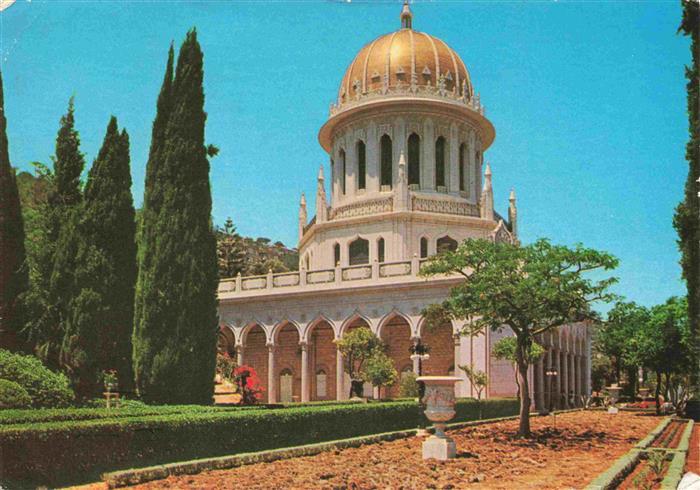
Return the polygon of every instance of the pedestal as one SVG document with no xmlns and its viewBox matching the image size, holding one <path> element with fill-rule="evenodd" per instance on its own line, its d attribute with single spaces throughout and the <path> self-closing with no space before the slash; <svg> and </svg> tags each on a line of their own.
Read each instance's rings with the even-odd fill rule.
<svg viewBox="0 0 700 490">
<path fill-rule="evenodd" d="M 448 437 L 443 437 L 431 436 L 423 442 L 422 451 L 423 459 L 434 459 L 442 461 L 455 458 L 456 454 L 456 446 L 454 441 Z"/>
</svg>

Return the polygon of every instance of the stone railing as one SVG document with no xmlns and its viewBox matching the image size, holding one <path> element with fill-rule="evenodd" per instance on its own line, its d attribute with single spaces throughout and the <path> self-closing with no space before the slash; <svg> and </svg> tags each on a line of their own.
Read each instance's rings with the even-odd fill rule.
<svg viewBox="0 0 700 490">
<path fill-rule="evenodd" d="M 396 86 L 386 87 L 367 92 L 344 101 L 340 101 L 336 104 L 331 104 L 330 109 L 330 116 L 332 117 L 339 113 L 372 100 L 389 99 L 393 97 L 411 97 L 436 100 L 466 107 L 484 116 L 485 108 L 481 105 L 479 95 L 469 98 L 463 96 L 459 96 L 454 90 L 448 90 L 440 86 L 429 86 L 405 84 L 401 84 Z"/>
<path fill-rule="evenodd" d="M 241 276 L 220 280 L 218 291 L 221 294 L 229 294 L 256 293 L 265 294 L 265 291 L 293 289 L 312 287 L 316 290 L 320 287 L 340 287 L 344 284 L 354 283 L 360 281 L 389 280 L 395 277 L 412 277 L 417 278 L 420 269 L 426 260 L 415 257 L 411 260 L 380 263 L 376 261 L 370 264 L 366 264 L 350 266 L 340 266 L 330 269 L 276 273 L 269 272 L 265 275 L 251 276 Z"/>
</svg>

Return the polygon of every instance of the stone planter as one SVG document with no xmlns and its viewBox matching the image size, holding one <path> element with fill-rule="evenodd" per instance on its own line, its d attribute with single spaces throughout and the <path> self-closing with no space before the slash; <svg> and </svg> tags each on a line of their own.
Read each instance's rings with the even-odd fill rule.
<svg viewBox="0 0 700 490">
<path fill-rule="evenodd" d="M 433 424 L 435 428 L 435 434 L 423 442 L 423 459 L 447 460 L 456 456 L 456 446 L 453 440 L 445 434 L 445 423 L 454 418 L 455 393 L 454 386 L 456 382 L 461 381 L 460 378 L 449 376 L 422 376 L 417 378 L 417 381 L 425 383 L 425 391 L 424 402 L 426 406 L 425 415 Z"/>
</svg>

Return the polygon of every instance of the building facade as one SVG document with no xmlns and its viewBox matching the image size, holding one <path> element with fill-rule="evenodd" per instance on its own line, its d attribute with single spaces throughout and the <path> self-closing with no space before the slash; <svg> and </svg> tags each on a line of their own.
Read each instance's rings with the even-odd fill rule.
<svg viewBox="0 0 700 490">
<path fill-rule="evenodd" d="M 400 13 L 401 29 L 379 37 L 362 48 L 346 70 L 327 122 L 321 127 L 318 140 L 330 158 L 331 175 L 327 179 L 320 166 L 314 215 L 311 219 L 303 193 L 299 211 L 299 271 L 222 280 L 219 289 L 222 346 L 259 373 L 269 401 L 344 399 L 349 395 L 350 383 L 342 368 L 342 357 L 333 343 L 351 329 L 366 325 L 384 341 L 399 373 L 419 372 L 418 361 L 410 358 L 409 347 L 418 341 L 430 347 L 430 358 L 419 366 L 423 374 L 453 374 L 464 379 L 456 387 L 458 397 L 477 395 L 458 366 L 471 363 L 490 377 L 485 396 L 515 396 L 516 388 L 513 367 L 490 356 L 494 343 L 509 332 L 489 332 L 473 338 L 459 335 L 463 325 L 457 321 L 429 331 L 423 328 L 422 308 L 443 301 L 460 277 L 419 277 L 420 266 L 433 254 L 456 248 L 461 241 L 472 238 L 516 242 L 518 217 L 515 193 L 511 191 L 506 219 L 495 212 L 491 169 L 484 162 L 484 153 L 494 141 L 495 132 L 473 87 L 468 70 L 458 54 L 439 38 L 413 29 L 413 16 L 407 4 Z M 533 399 L 539 407 L 566 406 L 590 391 L 590 336 L 585 324 L 563 326 L 540 340 L 548 349 L 547 355 L 530 371 Z M 391 397 L 399 395 L 396 385 L 381 394 Z M 546 378 L 547 368 L 556 368 L 559 376 Z M 376 390 L 367 386 L 366 396 L 377 396 Z"/>
</svg>

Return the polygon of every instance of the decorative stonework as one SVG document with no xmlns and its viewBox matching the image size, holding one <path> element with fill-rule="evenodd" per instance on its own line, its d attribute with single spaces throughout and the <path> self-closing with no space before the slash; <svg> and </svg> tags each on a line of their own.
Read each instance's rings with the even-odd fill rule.
<svg viewBox="0 0 700 490">
<path fill-rule="evenodd" d="M 300 278 L 299 273 L 293 272 L 292 273 L 280 274 L 274 276 L 273 281 L 273 287 L 284 287 L 295 286 L 300 283 Z"/>
<path fill-rule="evenodd" d="M 411 275 L 411 264 L 410 260 L 405 262 L 399 262 L 393 263 L 381 264 L 379 270 L 379 276 L 382 277 L 400 276 L 407 275 Z"/>
<path fill-rule="evenodd" d="M 479 213 L 478 207 L 474 204 L 463 202 L 431 199 L 415 196 L 412 197 L 412 209 L 415 211 L 420 211 L 436 213 L 478 217 Z"/>
<path fill-rule="evenodd" d="M 322 271 L 318 271 L 308 272 L 307 275 L 306 282 L 309 284 L 327 283 L 335 281 L 335 274 L 334 270 L 324 270 Z"/>
<path fill-rule="evenodd" d="M 251 276 L 253 277 L 244 278 L 242 281 L 242 290 L 249 290 L 262 289 L 266 288 L 267 284 L 267 280 L 265 276 Z"/>
<path fill-rule="evenodd" d="M 330 219 L 340 219 L 389 212 L 393 210 L 393 197 L 384 197 L 380 198 L 360 201 L 343 206 L 331 209 L 330 215 Z"/>
<path fill-rule="evenodd" d="M 361 266 L 353 266 L 346 268 L 342 269 L 342 280 L 347 281 L 367 279 L 371 277 L 371 266 L 367 265 Z"/>
</svg>

